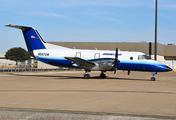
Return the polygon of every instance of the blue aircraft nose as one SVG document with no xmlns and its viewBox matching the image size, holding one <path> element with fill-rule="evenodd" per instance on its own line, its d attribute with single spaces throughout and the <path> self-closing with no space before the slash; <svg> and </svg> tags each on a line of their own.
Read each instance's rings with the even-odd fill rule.
<svg viewBox="0 0 176 120">
<path fill-rule="evenodd" d="M 168 66 L 166 66 L 166 71 L 173 71 L 171 70 L 173 69 Z"/>
</svg>

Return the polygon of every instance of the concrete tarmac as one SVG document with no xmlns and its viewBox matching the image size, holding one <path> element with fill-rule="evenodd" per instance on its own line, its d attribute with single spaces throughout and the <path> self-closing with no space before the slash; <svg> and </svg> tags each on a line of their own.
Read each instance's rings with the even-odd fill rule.
<svg viewBox="0 0 176 120">
<path fill-rule="evenodd" d="M 152 74 L 147 72 L 132 72 L 128 77 L 127 72 L 123 72 L 119 71 L 115 77 L 112 72 L 106 72 L 107 78 L 105 79 L 100 79 L 99 76 L 100 72 L 90 72 L 91 78 L 89 79 L 83 79 L 84 72 L 82 71 L 80 72 L 54 72 L 38 73 L 0 74 L 0 119 L 5 118 L 11 116 L 11 113 L 15 113 L 20 114 L 18 118 L 28 118 L 20 115 L 21 112 L 33 112 L 56 113 L 61 114 L 64 116 L 72 115 L 77 118 L 82 119 L 78 117 L 84 115 L 83 118 L 87 118 L 92 119 L 87 116 L 96 115 L 101 116 L 100 119 L 106 118 L 109 119 L 107 116 L 111 116 L 115 119 L 121 116 L 129 118 L 140 119 L 143 117 L 143 119 L 176 119 L 176 73 L 172 72 L 162 73 L 158 73 L 156 76 L 156 81 L 150 81 Z M 101 118 L 103 114 L 104 118 Z M 99 119 L 97 116 L 95 118 Z M 64 119 L 68 119 L 63 117 L 62 117 Z"/>
</svg>

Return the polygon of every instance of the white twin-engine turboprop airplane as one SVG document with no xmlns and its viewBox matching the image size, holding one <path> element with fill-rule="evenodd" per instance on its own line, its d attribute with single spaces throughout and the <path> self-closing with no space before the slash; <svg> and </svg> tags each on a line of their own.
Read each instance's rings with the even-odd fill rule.
<svg viewBox="0 0 176 120">
<path fill-rule="evenodd" d="M 83 69 L 85 70 L 84 78 L 88 79 L 90 76 L 87 72 L 94 71 L 101 71 L 100 77 L 102 78 L 106 78 L 106 76 L 103 72 L 110 71 L 114 71 L 115 75 L 117 70 L 127 70 L 129 75 L 131 70 L 132 71 L 145 71 L 152 72 L 153 76 L 152 78 L 151 76 L 151 81 L 155 81 L 155 77 L 154 76 L 157 72 L 161 72 L 172 71 L 172 69 L 166 65 L 151 59 L 146 55 L 145 54 L 140 52 L 120 51 L 116 48 L 116 51 L 102 50 L 95 50 L 73 49 L 60 46 L 53 45 L 45 42 L 41 37 L 35 28 L 15 25 L 10 24 L 5 26 L 10 27 L 21 29 L 23 33 L 24 37 L 28 50 L 28 52 L 32 55 L 38 60 L 46 63 L 52 65 L 66 67 L 71 67 Z"/>
</svg>

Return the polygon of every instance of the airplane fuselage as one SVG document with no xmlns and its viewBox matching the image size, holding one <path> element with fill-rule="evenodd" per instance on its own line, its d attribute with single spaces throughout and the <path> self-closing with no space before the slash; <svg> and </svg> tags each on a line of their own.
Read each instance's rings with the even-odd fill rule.
<svg viewBox="0 0 176 120">
<path fill-rule="evenodd" d="M 65 50 L 59 49 L 46 49 L 42 50 L 34 50 L 33 52 L 35 57 L 39 60 L 52 65 L 66 67 L 78 67 L 80 66 L 76 66 L 74 62 L 68 61 L 70 60 L 65 59 L 65 57 L 77 57 L 86 60 L 90 61 L 93 60 L 97 60 L 97 62 L 105 61 L 106 59 L 104 58 L 112 58 L 112 60 L 114 59 L 115 55 L 115 51 L 103 50 L 90 50 L 72 49 Z M 166 65 L 151 59 L 147 59 L 143 58 L 139 59 L 139 57 L 145 55 L 144 53 L 138 52 L 121 51 L 120 50 L 118 54 L 120 62 L 118 64 L 118 70 L 124 70 L 143 71 L 152 71 L 159 72 L 166 71 Z M 95 67 L 97 68 L 91 68 L 91 70 L 101 70 L 100 67 Z M 109 66 L 113 66 L 113 65 L 109 63 Z M 111 68 L 108 70 L 111 70 L 112 67 L 108 67 Z M 101 62 L 104 63 L 105 65 L 105 62 Z"/>
</svg>

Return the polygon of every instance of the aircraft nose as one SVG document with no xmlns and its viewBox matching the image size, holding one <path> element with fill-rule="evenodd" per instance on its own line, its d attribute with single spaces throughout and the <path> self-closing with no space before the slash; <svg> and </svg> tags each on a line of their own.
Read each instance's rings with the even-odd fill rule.
<svg viewBox="0 0 176 120">
<path fill-rule="evenodd" d="M 172 71 L 172 68 L 171 68 L 167 66 L 166 67 L 166 71 Z"/>
</svg>

